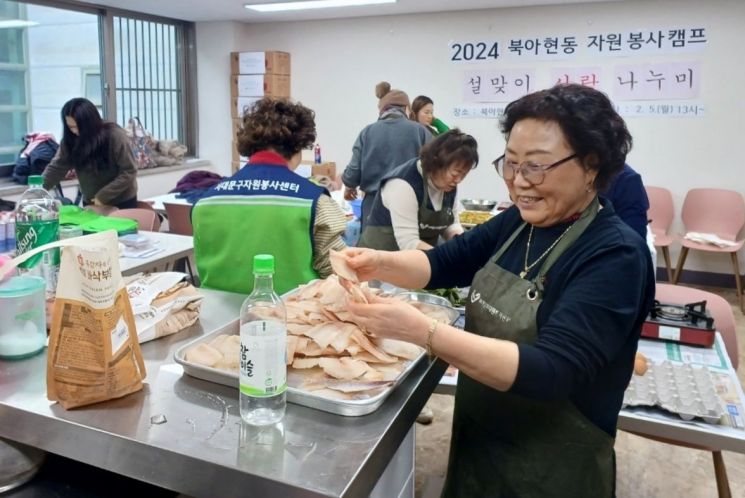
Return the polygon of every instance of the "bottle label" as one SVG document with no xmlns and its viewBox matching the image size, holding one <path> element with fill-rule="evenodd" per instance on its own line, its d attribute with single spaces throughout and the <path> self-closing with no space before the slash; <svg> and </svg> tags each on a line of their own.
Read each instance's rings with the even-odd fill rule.
<svg viewBox="0 0 745 498">
<path fill-rule="evenodd" d="M 58 220 L 24 222 L 16 221 L 16 236 L 17 254 L 20 255 L 35 248 L 51 242 L 57 241 L 59 237 L 59 224 Z M 18 266 L 26 270 L 33 267 L 49 253 L 44 262 L 57 267 L 60 263 L 60 253 L 58 248 L 35 255 Z"/>
<path fill-rule="evenodd" d="M 262 320 L 257 320 L 246 323 L 241 326 L 241 338 L 239 363 L 240 373 L 240 391 L 244 394 L 255 397 L 271 397 L 282 393 L 287 389 L 286 376 L 286 327 L 282 322 Z"/>
<path fill-rule="evenodd" d="M 314 162 L 319 165 L 322 161 L 321 160 L 321 150 L 320 146 L 316 145 L 314 149 Z"/>
</svg>

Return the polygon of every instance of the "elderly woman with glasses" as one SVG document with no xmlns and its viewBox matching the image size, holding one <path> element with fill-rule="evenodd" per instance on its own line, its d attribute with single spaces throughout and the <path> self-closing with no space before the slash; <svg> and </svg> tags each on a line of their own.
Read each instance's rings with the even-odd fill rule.
<svg viewBox="0 0 745 498">
<path fill-rule="evenodd" d="M 478 163 L 477 143 L 473 137 L 455 129 L 440 135 L 422 147 L 418 158 L 412 159 L 395 168 L 381 179 L 380 193 L 374 201 L 358 246 L 382 250 L 429 249 L 437 245 L 438 239 L 448 240 L 464 232 L 458 218 L 457 186 Z"/>
<path fill-rule="evenodd" d="M 430 251 L 383 252 L 357 248 L 344 251 L 349 265 L 361 280 L 377 279 L 410 288 L 437 288 L 470 285 L 464 330 L 435 322 L 405 303 L 372 296 L 370 304 L 349 304 L 356 321 L 372 335 L 412 342 L 459 368 L 448 474 L 444 493 L 445 497 L 498 496 L 576 496 L 611 497 L 614 493 L 615 473 L 613 445 L 623 394 L 631 375 L 641 327 L 654 298 L 654 279 L 650 255 L 643 240 L 614 213 L 612 205 L 597 194 L 622 167 L 632 139 L 623 121 L 605 95 L 586 86 L 564 85 L 530 94 L 506 106 L 501 128 L 507 140 L 505 154 L 494 162 L 516 205 L 490 221 Z"/>
</svg>

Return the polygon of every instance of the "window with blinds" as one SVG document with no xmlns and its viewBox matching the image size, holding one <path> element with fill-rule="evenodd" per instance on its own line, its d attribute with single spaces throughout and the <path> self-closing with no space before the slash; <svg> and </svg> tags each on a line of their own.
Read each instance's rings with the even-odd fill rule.
<svg viewBox="0 0 745 498">
<path fill-rule="evenodd" d="M 123 17 L 114 15 L 113 23 L 116 113 L 118 124 L 125 126 L 130 118 L 138 116 L 143 125 L 155 138 L 184 141 L 183 110 L 183 70 L 181 62 L 183 58 L 183 29 L 181 25 Z"/>
<path fill-rule="evenodd" d="M 63 0 L 0 0 L 0 181 L 13 169 L 6 166 L 14 163 L 23 143 L 24 134 L 35 132 L 51 132 L 59 142 L 62 136 L 61 108 L 70 98 L 85 97 L 92 101 L 104 118 L 125 126 L 130 118 L 137 116 L 148 131 L 157 139 L 175 140 L 187 146 L 189 155 L 196 155 L 196 98 L 194 57 L 194 23 L 111 8 L 104 8 Z"/>
</svg>

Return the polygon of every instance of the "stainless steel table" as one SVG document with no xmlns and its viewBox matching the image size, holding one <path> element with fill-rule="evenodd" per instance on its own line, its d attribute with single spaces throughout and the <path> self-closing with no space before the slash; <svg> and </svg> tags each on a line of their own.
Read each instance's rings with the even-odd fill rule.
<svg viewBox="0 0 745 498">
<path fill-rule="evenodd" d="M 46 399 L 45 372 L 47 358 L 44 354 L 18 362 L 0 361 L 0 436 L 140 480 L 193 496 L 360 497 L 370 494 L 392 458 L 405 438 L 411 447 L 412 425 L 445 369 L 445 363 L 422 361 L 376 412 L 362 417 L 344 417 L 290 404 L 280 430 L 247 430 L 240 422 L 237 390 L 186 376 L 173 360 L 173 352 L 181 345 L 206 332 L 226 324 L 237 314 L 244 296 L 206 290 L 200 323 L 175 335 L 144 344 L 142 349 L 148 372 L 145 387 L 142 391 L 117 400 L 68 411 Z M 396 472 L 395 464 L 385 473 Z"/>
</svg>

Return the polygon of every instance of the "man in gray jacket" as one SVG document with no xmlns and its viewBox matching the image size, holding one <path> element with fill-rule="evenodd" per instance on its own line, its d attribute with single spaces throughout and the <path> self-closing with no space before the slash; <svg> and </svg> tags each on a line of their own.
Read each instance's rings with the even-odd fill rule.
<svg viewBox="0 0 745 498">
<path fill-rule="evenodd" d="M 361 224 L 364 231 L 364 223 L 380 186 L 380 180 L 387 172 L 409 160 L 418 156 L 420 147 L 432 138 L 425 128 L 417 122 L 408 119 L 409 98 L 404 91 L 391 89 L 389 82 L 381 82 L 376 87 L 376 95 L 379 99 L 379 117 L 376 122 L 366 126 L 359 134 L 353 147 L 353 155 L 342 176 L 342 181 L 345 186 L 344 198 L 349 201 L 358 197 L 358 188 L 364 192 Z"/>
</svg>

